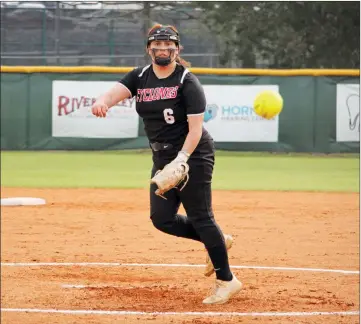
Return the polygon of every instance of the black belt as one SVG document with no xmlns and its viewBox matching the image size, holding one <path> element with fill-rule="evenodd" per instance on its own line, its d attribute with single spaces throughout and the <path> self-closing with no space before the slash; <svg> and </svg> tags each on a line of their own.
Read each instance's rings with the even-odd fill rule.
<svg viewBox="0 0 361 324">
<path fill-rule="evenodd" d="M 169 150 L 173 148 L 173 145 L 168 143 L 160 143 L 156 142 L 154 143 L 150 143 L 150 145 L 153 151 Z"/>
</svg>

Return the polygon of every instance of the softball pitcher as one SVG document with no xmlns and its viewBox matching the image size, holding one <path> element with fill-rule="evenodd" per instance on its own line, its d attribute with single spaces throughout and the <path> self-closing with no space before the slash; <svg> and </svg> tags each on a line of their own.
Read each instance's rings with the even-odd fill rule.
<svg viewBox="0 0 361 324">
<path fill-rule="evenodd" d="M 223 304 L 242 289 L 242 284 L 230 270 L 227 250 L 231 247 L 233 239 L 228 235 L 223 235 L 213 216 L 211 186 L 215 155 L 213 139 L 203 127 L 203 120 L 206 104 L 205 94 L 199 80 L 187 69 L 188 63 L 180 58 L 180 39 L 178 31 L 172 26 L 155 25 L 148 33 L 146 49 L 152 60 L 152 64 L 132 70 L 111 89 L 97 99 L 92 108 L 92 113 L 98 117 L 106 117 L 108 109 L 126 98 L 136 97 L 136 111 L 143 120 L 150 147 L 152 149 L 153 165 L 151 173 L 150 198 L 150 218 L 157 229 L 165 233 L 202 242 L 208 252 L 204 275 L 209 276 L 215 272 L 216 276 L 216 284 L 214 293 L 203 300 L 204 304 Z M 187 216 L 178 214 L 178 210 L 182 202 Z"/>
</svg>

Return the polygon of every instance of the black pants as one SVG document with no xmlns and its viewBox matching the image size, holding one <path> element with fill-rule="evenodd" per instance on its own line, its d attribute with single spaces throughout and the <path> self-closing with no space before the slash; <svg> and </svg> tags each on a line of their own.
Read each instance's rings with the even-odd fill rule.
<svg viewBox="0 0 361 324">
<path fill-rule="evenodd" d="M 202 242 L 207 250 L 216 272 L 217 279 L 228 281 L 232 280 L 233 276 L 230 269 L 227 251 L 225 244 L 224 237 L 219 227 L 215 221 L 212 208 L 212 197 L 211 186 L 214 163 L 214 145 L 213 140 L 207 140 L 198 145 L 188 161 L 189 167 L 189 181 L 182 191 L 175 188 L 165 193 L 166 200 L 156 195 L 154 191 L 158 188 L 154 183 L 150 187 L 150 199 L 151 219 L 155 227 L 163 232 L 180 237 L 196 240 Z M 153 153 L 153 166 L 151 175 L 153 176 L 157 170 L 161 169 L 175 157 L 177 152 L 158 151 Z M 182 202 L 187 215 L 179 215 L 178 210 Z"/>
<path fill-rule="evenodd" d="M 220 229 L 215 221 L 212 206 L 212 197 L 211 186 L 214 163 L 214 146 L 213 141 L 208 141 L 199 146 L 188 161 L 190 167 L 189 174 L 189 181 L 181 192 L 177 189 L 173 189 L 165 193 L 166 200 L 154 194 L 157 187 L 154 183 L 150 187 L 150 200 L 151 220 L 156 228 L 166 233 L 203 242 L 207 250 L 216 246 L 224 246 L 224 239 Z M 169 163 L 175 156 L 171 154 L 169 155 L 164 152 L 154 152 L 153 159 L 154 163 L 151 175 L 153 177 L 156 171 L 163 168 L 165 164 Z M 188 217 L 177 214 L 181 203 L 182 203 Z"/>
</svg>

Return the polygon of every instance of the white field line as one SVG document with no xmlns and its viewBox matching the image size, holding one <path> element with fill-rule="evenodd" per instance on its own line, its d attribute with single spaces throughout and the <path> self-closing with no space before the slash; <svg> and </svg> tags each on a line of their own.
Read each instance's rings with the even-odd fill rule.
<svg viewBox="0 0 361 324">
<path fill-rule="evenodd" d="M 100 288 L 103 286 L 91 285 L 84 285 L 78 284 L 74 285 L 70 284 L 62 284 L 61 287 L 64 288 L 73 288 L 77 289 L 94 288 Z M 105 286 L 104 288 L 106 288 Z"/>
<path fill-rule="evenodd" d="M 68 266 L 91 267 L 99 266 L 102 267 L 187 267 L 191 268 L 200 267 L 205 267 L 201 264 L 157 264 L 135 263 L 118 263 L 96 262 L 48 262 L 20 263 L 2 262 L 1 265 L 3 267 L 7 266 L 10 267 L 29 267 L 52 266 Z M 260 266 L 243 266 L 237 265 L 235 266 L 231 266 L 231 268 L 236 269 L 249 269 L 266 270 L 289 271 L 298 271 L 321 272 L 335 273 L 348 274 L 360 274 L 360 271 L 356 270 L 327 269 L 314 268 L 282 267 Z"/>
<path fill-rule="evenodd" d="M 85 289 L 94 288 L 98 289 L 115 288 L 120 288 L 129 290 L 133 289 L 137 289 L 137 287 L 126 287 L 122 286 L 101 284 L 97 285 L 92 285 L 74 284 L 62 284 L 61 286 L 62 288 L 77 289 Z"/>
<path fill-rule="evenodd" d="M 241 312 L 152 312 L 130 311 L 116 311 L 94 310 L 69 310 L 47 309 L 33 309 L 11 308 L 1 308 L 0 311 L 3 312 L 15 312 L 38 313 L 55 313 L 66 314 L 89 315 L 142 315 L 153 316 L 157 315 L 168 316 L 203 316 L 207 317 L 226 316 L 249 317 L 262 317 L 305 316 L 329 316 L 336 315 L 343 316 L 360 315 L 359 311 L 350 311 L 328 312 L 251 312 L 247 313 Z"/>
</svg>

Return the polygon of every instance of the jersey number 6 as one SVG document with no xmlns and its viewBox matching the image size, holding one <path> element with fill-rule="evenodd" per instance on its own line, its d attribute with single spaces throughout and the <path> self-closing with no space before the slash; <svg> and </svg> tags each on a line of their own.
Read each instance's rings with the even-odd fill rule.
<svg viewBox="0 0 361 324">
<path fill-rule="evenodd" d="M 166 122 L 166 123 L 171 124 L 173 124 L 175 121 L 175 119 L 173 115 L 173 109 L 167 108 L 168 109 L 164 109 L 163 114 L 164 114 L 164 118 Z"/>
</svg>

